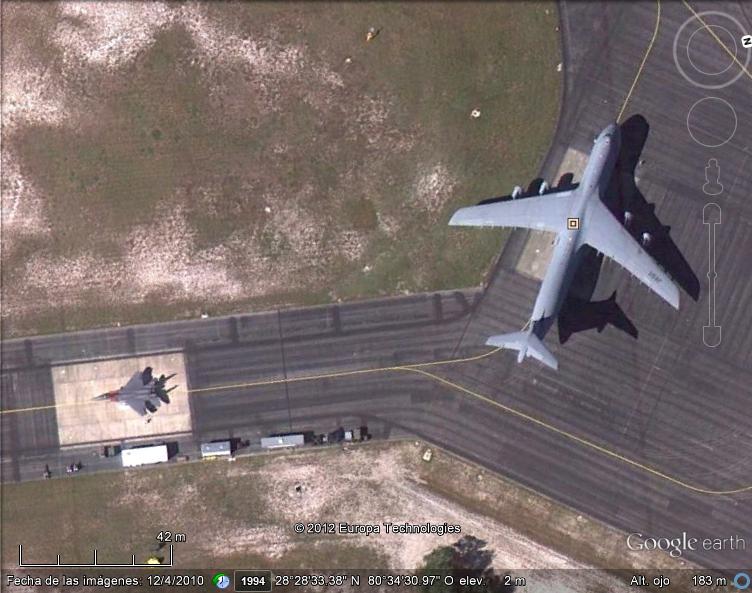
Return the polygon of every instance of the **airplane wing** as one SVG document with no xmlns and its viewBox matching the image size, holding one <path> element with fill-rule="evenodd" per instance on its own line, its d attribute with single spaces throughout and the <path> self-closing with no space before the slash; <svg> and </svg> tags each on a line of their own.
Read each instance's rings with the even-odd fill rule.
<svg viewBox="0 0 752 593">
<path fill-rule="evenodd" d="M 134 392 L 143 389 L 142 374 L 139 370 L 129 379 L 125 386 L 121 387 L 121 391 L 130 392 Z"/>
<path fill-rule="evenodd" d="M 145 408 L 147 400 L 151 401 L 150 391 L 148 387 L 144 386 L 143 381 L 143 372 L 137 371 L 128 381 L 125 386 L 121 387 L 118 398 L 118 403 L 122 405 L 126 405 L 143 417 L 147 413 Z"/>
<path fill-rule="evenodd" d="M 126 405 L 134 411 L 141 416 L 145 416 L 147 412 L 145 408 L 145 401 L 146 397 L 136 397 L 132 396 L 121 400 L 118 400 L 118 404 L 122 405 Z"/>
<path fill-rule="evenodd" d="M 608 257 L 614 260 L 675 308 L 679 308 L 679 292 L 677 286 L 668 275 L 628 232 L 611 213 L 601 201 L 594 201 L 588 214 L 587 225 L 582 231 L 582 236 L 585 242 Z"/>
<path fill-rule="evenodd" d="M 462 208 L 455 212 L 449 223 L 452 226 L 505 227 L 521 227 L 536 230 L 558 232 L 566 228 L 567 216 L 571 210 L 573 199 L 573 191 L 569 190 L 537 196 Z"/>
</svg>

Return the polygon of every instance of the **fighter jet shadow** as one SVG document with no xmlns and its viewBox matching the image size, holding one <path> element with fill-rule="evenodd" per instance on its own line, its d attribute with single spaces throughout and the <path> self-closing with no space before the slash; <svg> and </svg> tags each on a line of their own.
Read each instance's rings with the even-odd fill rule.
<svg viewBox="0 0 752 593">
<path fill-rule="evenodd" d="M 672 277 L 681 288 L 694 300 L 698 301 L 700 290 L 700 281 L 670 236 L 670 227 L 662 224 L 655 214 L 655 205 L 648 202 L 637 186 L 635 179 L 635 172 L 649 133 L 649 124 L 642 115 L 634 115 L 621 124 L 621 147 L 616 164 L 604 201 L 606 205 L 617 218 L 624 223 L 627 229 L 635 239 L 641 242 L 646 250 Z M 646 243 L 642 241 L 644 233 L 648 233 L 649 239 Z"/>
</svg>

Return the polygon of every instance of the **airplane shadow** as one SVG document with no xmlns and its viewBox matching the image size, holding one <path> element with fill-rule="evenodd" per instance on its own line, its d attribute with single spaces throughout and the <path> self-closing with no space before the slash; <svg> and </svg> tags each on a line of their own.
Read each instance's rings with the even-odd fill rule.
<svg viewBox="0 0 752 593">
<path fill-rule="evenodd" d="M 672 277 L 681 288 L 695 301 L 699 299 L 700 283 L 696 275 L 670 236 L 670 227 L 664 225 L 655 214 L 655 205 L 648 202 L 635 183 L 635 172 L 649 134 L 649 124 L 642 115 L 634 115 L 621 124 L 622 141 L 614 172 L 604 199 L 605 204 L 618 220 L 624 222 L 629 219 L 626 228 L 645 249 Z M 560 312 L 558 320 L 560 342 L 564 343 L 575 333 L 595 328 L 600 332 L 609 324 L 637 339 L 640 332 L 616 302 L 616 291 L 607 300 L 591 301 L 600 273 L 603 255 L 586 246 L 582 261 Z M 644 232 L 651 237 L 646 244 L 642 241 Z"/>
<path fill-rule="evenodd" d="M 621 124 L 622 141 L 614 172 L 607 193 L 609 200 L 605 203 L 618 219 L 624 221 L 626 211 L 632 215 L 627 228 L 638 241 L 646 231 L 651 237 L 645 249 L 672 277 L 681 288 L 694 300 L 698 301 L 700 290 L 700 281 L 670 236 L 670 227 L 662 224 L 655 214 L 655 205 L 648 202 L 637 186 L 635 180 L 635 172 L 649 132 L 649 124 L 642 115 L 634 115 Z"/>
<path fill-rule="evenodd" d="M 618 220 L 624 222 L 629 219 L 626 228 L 645 249 L 672 277 L 681 288 L 695 301 L 699 299 L 700 283 L 696 275 L 670 236 L 670 227 L 663 225 L 656 215 L 654 204 L 649 203 L 636 185 L 635 172 L 649 134 L 649 124 L 642 115 L 634 115 L 621 124 L 622 141 L 614 172 L 604 199 L 605 204 Z M 560 342 L 564 343 L 575 333 L 595 328 L 600 332 L 607 326 L 611 325 L 637 339 L 638 330 L 616 301 L 616 291 L 608 299 L 591 302 L 600 273 L 603 255 L 586 246 L 582 261 L 560 312 L 558 321 Z M 646 244 L 642 241 L 644 232 L 651 237 Z"/>
<path fill-rule="evenodd" d="M 569 291 L 560 310 L 558 318 L 558 330 L 560 343 L 564 343 L 570 338 L 572 334 L 596 328 L 599 333 L 603 331 L 607 325 L 611 325 L 637 339 L 639 331 L 621 308 L 616 301 L 616 291 L 607 299 L 596 301 L 591 301 L 600 273 L 603 256 L 588 246 L 583 246 L 582 261 L 578 268 Z"/>
</svg>

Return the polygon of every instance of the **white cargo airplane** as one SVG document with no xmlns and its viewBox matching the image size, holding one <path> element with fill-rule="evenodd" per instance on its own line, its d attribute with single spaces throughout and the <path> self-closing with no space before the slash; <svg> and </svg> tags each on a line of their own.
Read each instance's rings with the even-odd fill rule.
<svg viewBox="0 0 752 593">
<path fill-rule="evenodd" d="M 584 245 L 588 245 L 617 262 L 675 308 L 679 308 L 679 292 L 677 286 L 607 208 L 601 199 L 610 181 L 620 146 L 620 131 L 618 125 L 612 123 L 602 131 L 596 140 L 580 184 L 576 189 L 549 193 L 545 184 L 541 186 L 540 196 L 462 208 L 454 214 L 449 224 L 455 226 L 500 227 L 519 227 L 556 233 L 553 255 L 540 288 L 527 329 L 519 332 L 491 336 L 486 343 L 490 345 L 518 350 L 518 362 L 522 362 L 526 356 L 535 358 L 553 369 L 558 369 L 558 361 L 545 346 L 542 340 L 558 314 L 582 258 Z M 518 198 L 523 190 L 516 186 L 511 198 Z M 627 213 L 625 223 L 630 221 Z"/>
</svg>

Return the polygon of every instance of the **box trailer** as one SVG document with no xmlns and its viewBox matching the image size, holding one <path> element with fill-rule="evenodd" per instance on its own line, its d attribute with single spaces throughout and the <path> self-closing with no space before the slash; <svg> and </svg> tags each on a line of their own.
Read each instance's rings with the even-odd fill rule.
<svg viewBox="0 0 752 593">
<path fill-rule="evenodd" d="M 149 464 L 159 463 L 168 461 L 168 449 L 166 444 L 158 445 L 138 447 L 127 449 L 123 449 L 121 452 L 122 463 L 123 467 L 134 467 Z"/>
<path fill-rule="evenodd" d="M 261 447 L 266 449 L 287 448 L 291 448 L 304 445 L 305 441 L 305 438 L 303 434 L 294 434 L 290 435 L 282 435 L 263 438 L 261 440 Z"/>
<path fill-rule="evenodd" d="M 201 454 L 203 458 L 211 458 L 221 456 L 232 456 L 232 445 L 230 440 L 226 440 L 224 441 L 214 441 L 201 444 Z"/>
</svg>

